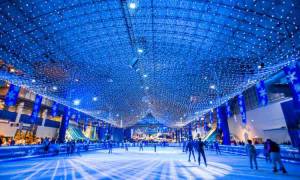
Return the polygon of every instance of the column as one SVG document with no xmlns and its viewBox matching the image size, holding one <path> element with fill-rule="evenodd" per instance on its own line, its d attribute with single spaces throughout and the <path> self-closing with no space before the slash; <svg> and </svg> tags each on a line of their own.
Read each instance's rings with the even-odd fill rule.
<svg viewBox="0 0 300 180">
<path fill-rule="evenodd" d="M 59 139 L 58 137 L 59 142 L 63 143 L 65 140 L 66 131 L 68 127 L 70 115 L 70 109 L 67 107 L 65 107 L 64 114 L 60 125 L 59 132 Z"/>
<path fill-rule="evenodd" d="M 223 136 L 223 144 L 225 145 L 229 145 L 231 144 L 230 139 L 230 133 L 228 123 L 228 119 L 226 110 L 226 106 L 222 106 L 221 108 L 220 106 L 220 112 L 221 124 L 221 128 Z"/>
</svg>

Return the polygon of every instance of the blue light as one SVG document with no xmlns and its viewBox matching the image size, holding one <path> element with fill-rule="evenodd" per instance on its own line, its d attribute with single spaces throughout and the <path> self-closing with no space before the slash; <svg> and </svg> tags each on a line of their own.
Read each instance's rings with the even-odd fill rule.
<svg viewBox="0 0 300 180">
<path fill-rule="evenodd" d="M 76 99 L 73 101 L 73 105 L 77 106 L 80 105 L 81 101 L 82 100 Z"/>
</svg>

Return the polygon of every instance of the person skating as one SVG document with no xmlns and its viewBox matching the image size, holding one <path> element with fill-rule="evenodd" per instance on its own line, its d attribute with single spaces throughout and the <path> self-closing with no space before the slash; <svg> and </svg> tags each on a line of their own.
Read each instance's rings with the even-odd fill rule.
<svg viewBox="0 0 300 180">
<path fill-rule="evenodd" d="M 108 148 L 109 150 L 108 154 L 112 154 L 112 145 L 111 141 L 108 141 Z"/>
<path fill-rule="evenodd" d="M 270 154 L 268 151 L 268 145 L 266 141 L 264 144 L 264 153 L 265 159 L 267 163 L 271 163 Z"/>
<path fill-rule="evenodd" d="M 140 142 L 139 147 L 139 151 L 143 151 L 143 142 Z"/>
<path fill-rule="evenodd" d="M 200 167 L 201 158 L 201 154 L 202 155 L 205 165 L 207 168 L 207 163 L 204 149 L 205 145 L 203 141 L 202 141 L 200 137 L 199 136 L 198 143 L 198 163 Z"/>
<path fill-rule="evenodd" d="M 215 141 L 214 144 L 217 156 L 218 154 L 221 155 L 220 147 L 219 146 L 219 142 L 217 141 Z"/>
<path fill-rule="evenodd" d="M 273 164 L 273 171 L 274 173 L 278 172 L 277 167 L 277 163 L 279 164 L 280 168 L 280 169 L 283 173 L 287 173 L 287 172 L 282 162 L 280 152 L 280 148 L 278 144 L 273 141 L 269 139 L 267 139 L 267 143 L 268 151 L 270 154 L 271 159 Z"/>
<path fill-rule="evenodd" d="M 246 141 L 249 143 L 246 145 L 246 151 L 249 157 L 250 164 L 250 168 L 253 169 L 253 162 L 254 162 L 256 170 L 258 169 L 256 157 L 256 149 L 254 145 L 253 145 L 251 140 Z"/>
<path fill-rule="evenodd" d="M 192 137 L 190 137 L 189 140 L 186 145 L 186 152 L 189 152 L 189 157 L 188 161 L 190 162 L 190 161 L 191 153 L 193 157 L 195 162 L 196 162 L 195 156 L 194 153 L 194 145 Z"/>
</svg>

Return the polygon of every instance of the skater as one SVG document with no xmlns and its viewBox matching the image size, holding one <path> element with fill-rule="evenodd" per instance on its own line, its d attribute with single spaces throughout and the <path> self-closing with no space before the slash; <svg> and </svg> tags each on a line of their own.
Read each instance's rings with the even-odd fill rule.
<svg viewBox="0 0 300 180">
<path fill-rule="evenodd" d="M 190 162 L 191 153 L 193 155 L 194 161 L 195 163 L 196 161 L 194 153 L 194 145 L 192 137 L 190 137 L 189 140 L 186 145 L 186 152 L 189 152 L 189 157 L 188 162 Z"/>
<path fill-rule="evenodd" d="M 280 154 L 280 148 L 278 144 L 273 141 L 269 139 L 267 139 L 267 143 L 268 151 L 270 154 L 271 159 L 273 164 L 273 171 L 274 173 L 278 172 L 277 167 L 277 163 L 279 164 L 280 168 L 280 169 L 283 173 L 287 173 L 287 172 L 282 162 Z"/>
<path fill-rule="evenodd" d="M 204 163 L 207 168 L 207 163 L 205 154 L 204 150 L 205 146 L 204 142 L 202 141 L 200 137 L 198 139 L 198 148 L 197 146 L 198 150 L 198 163 L 200 167 L 201 156 L 200 158 L 201 154 L 202 155 L 204 162 Z"/>
<path fill-rule="evenodd" d="M 143 151 L 143 142 L 141 141 L 139 145 L 139 151 Z"/>
<path fill-rule="evenodd" d="M 182 152 L 185 152 L 186 146 L 186 141 L 184 139 L 182 146 Z"/>
<path fill-rule="evenodd" d="M 266 162 L 267 163 L 271 163 L 270 154 L 268 151 L 268 145 L 266 141 L 264 144 L 264 154 Z"/>
<path fill-rule="evenodd" d="M 112 145 L 111 141 L 108 141 L 108 148 L 109 150 L 108 154 L 112 154 Z"/>
<path fill-rule="evenodd" d="M 256 149 L 254 145 L 253 145 L 251 140 L 246 141 L 249 143 L 246 145 L 246 151 L 249 157 L 250 163 L 250 168 L 253 169 L 253 160 L 255 165 L 256 170 L 258 169 L 256 157 Z"/>
<path fill-rule="evenodd" d="M 156 152 L 156 148 L 157 148 L 156 142 L 154 142 L 154 152 Z"/>
<path fill-rule="evenodd" d="M 128 144 L 125 140 L 125 151 L 128 151 Z"/>
<path fill-rule="evenodd" d="M 219 146 L 219 142 L 217 141 L 215 141 L 214 144 L 217 156 L 218 154 L 221 155 L 220 147 Z"/>
</svg>

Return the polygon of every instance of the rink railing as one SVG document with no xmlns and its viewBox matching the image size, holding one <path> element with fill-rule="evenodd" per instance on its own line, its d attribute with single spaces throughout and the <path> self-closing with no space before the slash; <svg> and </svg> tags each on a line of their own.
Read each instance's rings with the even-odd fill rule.
<svg viewBox="0 0 300 180">
<path fill-rule="evenodd" d="M 48 156 L 67 153 L 67 144 L 51 144 L 48 153 L 45 153 L 44 146 L 42 145 L 33 145 L 11 146 L 4 146 L 0 147 L 0 159 L 13 159 L 25 157 L 33 157 Z M 291 146 L 281 146 L 281 154 L 282 158 L 289 161 L 293 161 L 300 162 L 300 154 L 298 150 L 290 147 Z M 80 152 L 107 149 L 107 143 L 92 143 L 87 146 L 87 144 L 79 143 L 75 145 L 75 152 Z M 241 146 L 219 145 L 221 152 L 232 153 L 230 154 L 247 155 L 246 152 L 245 146 Z M 258 158 L 264 158 L 264 150 L 262 145 L 256 145 L 257 152 Z M 167 143 L 165 144 L 157 144 L 155 145 L 160 146 L 175 147 L 182 148 L 182 143 Z M 124 143 L 113 143 L 113 147 L 124 147 Z M 129 143 L 128 146 L 132 147 L 139 145 L 136 143 Z M 215 149 L 208 145 L 207 150 L 213 150 Z M 144 144 L 147 146 L 152 146 L 155 144 Z"/>
<path fill-rule="evenodd" d="M 289 146 L 281 146 L 281 155 L 282 159 L 300 162 L 300 152 L 296 149 L 292 148 Z M 226 152 L 234 154 L 243 155 L 247 155 L 246 149 L 245 146 L 236 146 L 224 145 L 220 145 L 220 149 L 222 152 Z M 259 158 L 265 158 L 264 148 L 263 145 L 256 145 L 256 149 L 257 155 Z"/>
<path fill-rule="evenodd" d="M 50 144 L 49 149 L 47 153 L 45 151 L 44 145 L 31 145 L 11 146 L 4 146 L 0 147 L 0 159 L 13 159 L 25 157 L 35 157 L 47 155 L 48 156 L 67 153 L 67 144 Z M 85 144 L 81 143 L 76 145 L 74 150 L 76 154 L 76 152 L 80 152 L 96 150 L 107 149 L 107 143 L 99 143 Z M 113 147 L 119 147 L 120 145 L 121 144 L 115 143 L 114 142 Z"/>
</svg>

